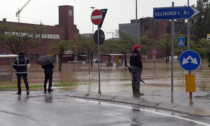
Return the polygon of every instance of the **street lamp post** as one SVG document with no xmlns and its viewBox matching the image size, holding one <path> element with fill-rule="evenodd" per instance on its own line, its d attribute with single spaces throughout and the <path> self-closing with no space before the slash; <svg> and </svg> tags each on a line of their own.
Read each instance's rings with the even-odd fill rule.
<svg viewBox="0 0 210 126">
<path fill-rule="evenodd" d="M 137 40 L 138 35 L 137 28 L 137 0 L 136 1 L 136 45 L 138 42 L 138 38 Z"/>
<path fill-rule="evenodd" d="M 91 62 L 90 53 L 88 50 L 88 54 L 89 64 L 89 73 L 88 77 L 89 75 L 89 81 L 91 76 L 90 71 L 90 66 Z M 94 35 L 94 25 L 92 23 L 92 39 Z M 95 7 L 90 7 L 92 8 L 92 12 L 95 8 Z"/>
<path fill-rule="evenodd" d="M 94 34 L 94 25 L 92 23 L 92 34 Z M 92 8 L 92 12 L 95 8 L 95 7 L 90 7 Z"/>
</svg>

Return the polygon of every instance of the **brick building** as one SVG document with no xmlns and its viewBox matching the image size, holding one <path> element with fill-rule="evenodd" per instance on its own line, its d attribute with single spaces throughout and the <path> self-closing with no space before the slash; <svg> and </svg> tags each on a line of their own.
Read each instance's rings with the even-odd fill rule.
<svg viewBox="0 0 210 126">
<path fill-rule="evenodd" d="M 55 40 L 73 40 L 79 33 L 79 31 L 74 23 L 74 10 L 73 6 L 70 6 L 66 5 L 64 6 L 59 6 L 59 24 L 54 26 L 44 25 L 38 25 L 38 27 L 44 27 L 48 29 L 47 32 L 48 33 L 42 34 L 42 36 L 43 40 L 42 45 L 32 49 L 27 52 L 27 56 L 30 60 L 32 63 L 36 63 L 39 57 L 46 54 L 50 54 L 53 55 L 53 51 L 50 47 L 54 44 Z M 9 22 L 4 19 L 3 21 L 0 21 L 0 23 L 7 23 L 8 25 L 13 24 L 20 26 L 26 26 L 31 27 L 35 25 L 35 24 L 20 23 L 14 22 Z M 1 47 L 1 44 L 0 46 L 0 54 L 2 54 L 6 52 L 8 54 L 12 53 L 8 51 Z M 9 31 L 10 33 L 14 33 L 15 35 L 15 31 Z M 2 62 L 0 59 L 0 63 Z"/>
</svg>

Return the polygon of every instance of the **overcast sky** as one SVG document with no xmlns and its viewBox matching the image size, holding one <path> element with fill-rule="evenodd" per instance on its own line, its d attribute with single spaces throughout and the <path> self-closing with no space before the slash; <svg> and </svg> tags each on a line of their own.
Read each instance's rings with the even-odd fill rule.
<svg viewBox="0 0 210 126">
<path fill-rule="evenodd" d="M 24 8 L 20 14 L 20 23 L 40 24 L 41 23 L 45 25 L 54 25 L 58 24 L 58 6 L 63 5 L 69 5 L 74 6 L 74 22 L 79 30 L 81 34 L 84 33 L 92 33 L 92 23 L 90 18 L 92 11 L 91 7 L 95 7 L 96 9 L 100 9 L 107 8 L 108 10 L 103 24 L 102 29 L 105 33 L 106 38 L 110 38 L 112 35 L 106 32 L 114 32 L 119 29 L 119 24 L 130 23 L 130 20 L 136 18 L 135 9 L 135 4 L 136 0 L 31 0 L 29 4 Z M 175 2 L 175 6 L 182 6 L 187 5 L 187 0 L 138 0 L 138 18 L 147 17 L 153 17 L 153 8 L 158 7 L 167 7 L 171 6 L 173 1 Z M 0 9 L 0 20 L 6 18 L 10 22 L 17 22 L 16 11 L 20 8 L 29 0 L 1 0 Z M 196 0 L 190 0 L 190 5 L 196 4 Z M 94 30 L 96 30 L 97 26 L 94 26 Z"/>
</svg>

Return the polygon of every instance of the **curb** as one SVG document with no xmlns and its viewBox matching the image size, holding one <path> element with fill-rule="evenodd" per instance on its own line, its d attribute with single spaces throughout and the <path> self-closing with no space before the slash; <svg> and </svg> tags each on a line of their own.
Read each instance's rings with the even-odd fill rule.
<svg viewBox="0 0 210 126">
<path fill-rule="evenodd" d="M 194 106 L 183 106 L 172 103 L 157 102 L 153 102 L 145 100 L 146 99 L 139 97 L 141 98 L 129 97 L 123 97 L 117 96 L 105 95 L 90 93 L 76 93 L 70 96 L 70 97 L 86 99 L 98 100 L 105 101 L 113 102 L 117 103 L 121 103 L 126 104 L 135 105 L 152 108 L 159 109 L 176 112 L 186 114 L 194 115 L 204 117 L 210 117 L 210 111 L 209 109 L 205 109 Z"/>
</svg>

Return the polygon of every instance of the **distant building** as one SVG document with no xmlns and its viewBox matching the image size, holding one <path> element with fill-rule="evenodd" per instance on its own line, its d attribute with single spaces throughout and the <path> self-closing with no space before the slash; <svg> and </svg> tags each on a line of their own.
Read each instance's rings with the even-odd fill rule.
<svg viewBox="0 0 210 126">
<path fill-rule="evenodd" d="M 126 34 L 135 38 L 136 38 L 136 35 L 139 39 L 140 35 L 139 33 L 140 33 L 139 29 L 140 31 L 139 27 L 140 29 L 140 25 L 138 22 L 136 26 L 136 23 L 128 23 L 126 24 L 119 24 L 119 31 L 126 33 Z M 121 38 L 121 36 L 118 37 Z M 136 28 L 137 26 L 137 30 Z M 137 35 L 136 33 L 137 31 Z"/>
<path fill-rule="evenodd" d="M 51 47 L 55 42 L 57 40 L 73 40 L 79 33 L 79 31 L 74 23 L 74 10 L 73 6 L 63 5 L 65 6 L 59 6 L 59 24 L 54 26 L 44 25 L 37 25 L 40 27 L 45 27 L 49 31 L 45 34 L 41 36 L 44 37 L 43 43 L 42 45 L 32 49 L 27 52 L 27 56 L 32 63 L 36 63 L 39 57 L 46 54 L 54 55 L 54 53 Z M 1 24 L 5 23 L 9 25 L 11 24 L 12 25 L 14 24 L 20 26 L 26 26 L 30 27 L 36 25 L 34 24 L 28 24 L 24 23 L 10 22 L 6 21 L 6 19 L 3 19 L 3 21 L 0 21 L 0 25 Z M 12 53 L 2 47 L 0 43 L 0 54 L 2 54 L 5 52 L 8 54 Z M 15 31 L 8 31 L 11 32 L 17 32 Z M 0 65 L 2 61 L 0 61 Z"/>
<path fill-rule="evenodd" d="M 85 34 L 80 34 L 83 36 L 87 38 L 93 38 L 93 34 L 91 33 L 83 33 Z"/>
<path fill-rule="evenodd" d="M 171 32 L 171 21 L 167 20 L 160 20 L 156 21 L 152 18 L 154 17 L 148 17 L 144 18 L 141 18 L 137 20 L 138 23 L 137 28 L 138 28 L 137 32 L 138 36 L 142 36 L 141 37 L 149 33 L 151 33 L 151 35 L 150 37 L 154 39 L 161 39 L 163 35 L 167 33 L 170 34 Z M 121 31 L 131 36 L 136 37 L 136 20 L 134 19 L 130 21 L 132 22 L 131 23 L 123 24 L 119 24 L 119 31 Z M 187 24 L 185 22 L 181 22 L 175 21 L 175 32 L 186 35 L 187 33 Z"/>
</svg>

